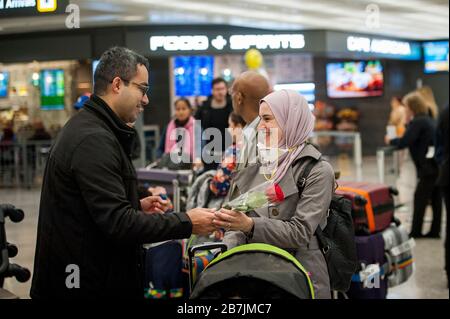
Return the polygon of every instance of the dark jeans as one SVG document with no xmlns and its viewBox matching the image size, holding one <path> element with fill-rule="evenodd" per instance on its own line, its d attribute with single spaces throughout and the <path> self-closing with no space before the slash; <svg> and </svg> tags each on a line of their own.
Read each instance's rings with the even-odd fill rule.
<svg viewBox="0 0 450 319">
<path fill-rule="evenodd" d="M 431 203 L 433 212 L 433 219 L 431 229 L 429 234 L 433 236 L 440 236 L 442 209 L 442 199 L 440 191 L 440 187 L 436 186 L 436 180 L 437 176 L 432 175 L 420 178 L 415 191 L 414 200 L 414 209 L 413 222 L 411 236 L 418 237 L 422 235 L 422 227 L 427 205 Z"/>
</svg>

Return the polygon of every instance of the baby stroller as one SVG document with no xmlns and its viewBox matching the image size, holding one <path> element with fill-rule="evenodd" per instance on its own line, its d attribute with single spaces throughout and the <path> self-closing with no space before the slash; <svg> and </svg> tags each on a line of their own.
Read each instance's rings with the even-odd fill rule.
<svg viewBox="0 0 450 319">
<path fill-rule="evenodd" d="M 30 279 L 31 275 L 29 270 L 16 264 L 10 263 L 10 258 L 14 258 L 18 253 L 18 250 L 16 246 L 7 242 L 6 236 L 5 225 L 6 220 L 8 217 L 12 223 L 20 223 L 24 218 L 24 212 L 11 205 L 5 204 L 0 204 L 0 299 L 18 299 L 18 297 L 3 289 L 4 280 L 9 277 L 13 277 L 18 281 L 22 283 L 26 282 Z"/>
<path fill-rule="evenodd" d="M 270 299 L 314 299 L 314 291 L 311 280 L 307 272 L 296 258 L 287 252 L 279 248 L 265 244 L 251 244 L 239 246 L 227 251 L 226 245 L 219 243 L 208 244 L 195 246 L 189 249 L 191 294 L 189 299 L 255 299 L 259 298 Z M 219 248 L 222 253 L 210 262 L 204 271 L 195 278 L 193 263 L 196 252 L 206 250 L 213 250 Z"/>
</svg>

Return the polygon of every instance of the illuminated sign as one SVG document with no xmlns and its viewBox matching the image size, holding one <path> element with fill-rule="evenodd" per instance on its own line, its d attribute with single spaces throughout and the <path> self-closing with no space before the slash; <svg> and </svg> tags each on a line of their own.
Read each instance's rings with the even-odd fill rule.
<svg viewBox="0 0 450 319">
<path fill-rule="evenodd" d="M 0 17 L 11 17 L 34 16 L 38 16 L 44 14 L 61 13 L 65 13 L 65 7 L 69 4 L 69 0 L 0 0 Z"/>
<path fill-rule="evenodd" d="M 260 35 L 231 35 L 227 37 L 223 35 L 218 35 L 214 37 L 209 37 L 205 35 L 162 36 L 150 36 L 150 49 L 152 52 L 163 51 L 169 52 L 186 51 L 206 51 L 210 49 L 220 51 L 247 50 L 251 48 L 256 48 L 260 50 L 299 50 L 304 48 L 306 44 L 304 34 L 264 34 Z"/>
<path fill-rule="evenodd" d="M 57 8 L 57 1 L 55 0 L 38 0 L 37 3 L 37 10 L 40 12 L 54 12 Z"/>
<path fill-rule="evenodd" d="M 350 36 L 347 40 L 347 47 L 349 51 L 357 52 L 374 53 L 384 54 L 405 55 L 410 55 L 412 52 L 411 46 L 409 42 L 406 42 L 390 40 L 372 39 L 364 37 L 356 37 Z"/>
<path fill-rule="evenodd" d="M 351 52 L 357 52 L 381 56 L 404 59 L 417 60 L 421 60 L 421 54 L 420 43 L 385 39 L 376 39 L 365 37 L 349 36 L 347 39 L 347 50 Z"/>
</svg>

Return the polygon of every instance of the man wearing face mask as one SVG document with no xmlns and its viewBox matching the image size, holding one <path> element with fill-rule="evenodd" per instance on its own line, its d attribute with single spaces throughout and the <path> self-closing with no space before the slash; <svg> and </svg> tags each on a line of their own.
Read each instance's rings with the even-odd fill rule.
<svg viewBox="0 0 450 319">
<path fill-rule="evenodd" d="M 246 71 L 236 78 L 230 91 L 234 110 L 238 115 L 242 117 L 247 124 L 244 128 L 244 144 L 238 164 L 237 169 L 238 171 L 244 169 L 250 164 L 256 163 L 257 159 L 257 130 L 260 120 L 259 116 L 260 100 L 270 93 L 271 89 L 269 82 L 264 76 L 254 71 Z M 233 183 L 230 189 L 229 199 L 233 199 L 239 195 Z"/>
<path fill-rule="evenodd" d="M 156 195 L 139 200 L 136 173 L 131 161 L 135 131 L 128 123 L 134 123 L 149 101 L 147 96 L 149 72 L 148 60 L 127 48 L 116 47 L 104 52 L 94 75 L 95 82 L 94 93 L 81 111 L 71 118 L 59 134 L 52 148 L 45 171 L 41 198 L 33 281 L 30 294 L 33 299 L 106 298 L 143 298 L 142 253 L 141 244 L 188 237 L 192 234 L 207 235 L 216 229 L 212 225 L 213 213 L 205 209 L 194 209 L 186 213 L 163 214 L 170 204 Z"/>
</svg>

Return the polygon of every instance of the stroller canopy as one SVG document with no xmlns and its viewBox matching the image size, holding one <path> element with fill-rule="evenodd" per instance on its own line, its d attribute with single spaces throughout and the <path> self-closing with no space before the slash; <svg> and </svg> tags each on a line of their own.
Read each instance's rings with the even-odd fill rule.
<svg viewBox="0 0 450 319">
<path fill-rule="evenodd" d="M 314 299 L 314 288 L 307 272 L 296 258 L 284 250 L 267 244 L 249 244 L 236 247 L 222 254 L 211 262 L 200 276 L 194 287 L 190 299 L 198 299 L 253 298 L 275 299 L 284 298 Z"/>
</svg>

